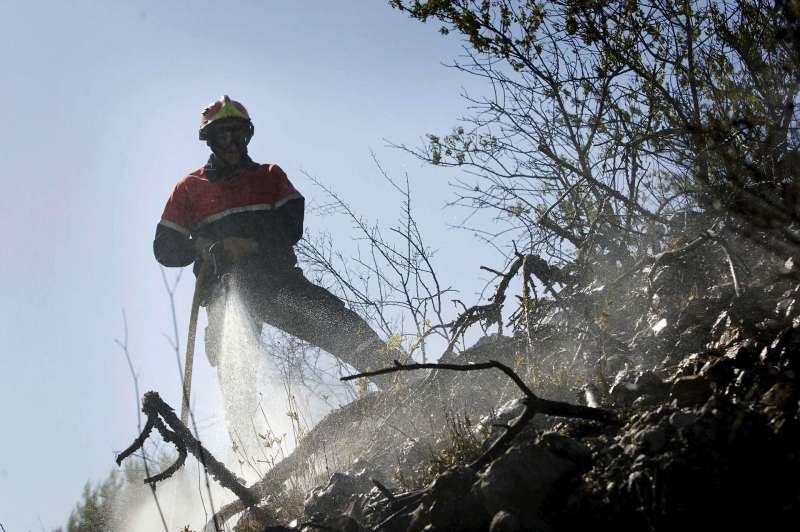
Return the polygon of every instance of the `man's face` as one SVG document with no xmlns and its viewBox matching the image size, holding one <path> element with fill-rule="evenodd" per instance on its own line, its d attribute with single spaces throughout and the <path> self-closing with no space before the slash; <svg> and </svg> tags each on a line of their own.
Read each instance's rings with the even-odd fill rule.
<svg viewBox="0 0 800 532">
<path fill-rule="evenodd" d="M 208 134 L 208 143 L 215 155 L 223 160 L 229 165 L 234 166 L 240 162 L 246 152 L 247 145 L 249 141 L 251 132 L 249 125 L 246 121 L 238 119 L 224 119 L 214 124 Z"/>
</svg>

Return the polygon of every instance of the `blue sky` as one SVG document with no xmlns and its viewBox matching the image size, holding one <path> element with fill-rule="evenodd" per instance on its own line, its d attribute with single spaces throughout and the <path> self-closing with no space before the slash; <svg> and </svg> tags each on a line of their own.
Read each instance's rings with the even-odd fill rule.
<svg viewBox="0 0 800 532">
<path fill-rule="evenodd" d="M 441 209 L 448 198 L 447 175 L 387 146 L 384 139 L 416 145 L 425 133 L 448 131 L 463 111 L 462 86 L 471 81 L 441 65 L 461 53 L 456 37 L 441 37 L 435 25 L 414 22 L 379 0 L 313 1 L 139 1 L 1 2 L 5 29 L 0 35 L 3 76 L 0 93 L 3 110 L 0 221 L 2 225 L 0 305 L 0 420 L 0 521 L 8 532 L 48 529 L 64 523 L 86 480 L 103 478 L 113 466 L 113 458 L 135 435 L 135 410 L 128 366 L 112 340 L 122 335 L 122 308 L 127 312 L 131 352 L 144 389 L 155 389 L 177 405 L 178 382 L 174 357 L 162 335 L 171 331 L 169 308 L 151 246 L 153 232 L 171 188 L 181 176 L 203 164 L 208 150 L 195 136 L 200 109 L 225 92 L 249 107 L 257 129 L 249 151 L 256 161 L 279 163 L 313 202 L 316 192 L 300 173 L 304 170 L 326 182 L 366 217 L 390 224 L 399 214 L 399 204 L 383 202 L 388 190 L 371 163 L 370 149 L 393 175 L 409 172 L 420 217 L 431 245 L 438 249 L 447 283 L 460 288 L 467 303 L 479 287 L 477 266 L 498 261 L 487 250 L 486 261 L 468 233 L 445 229 L 463 213 Z M 343 221 L 308 217 L 306 226 L 327 228 L 343 251 L 351 251 L 353 230 Z M 178 288 L 177 305 L 181 335 L 185 334 L 192 284 L 188 274 Z M 200 367 L 195 390 L 215 384 Z"/>
</svg>

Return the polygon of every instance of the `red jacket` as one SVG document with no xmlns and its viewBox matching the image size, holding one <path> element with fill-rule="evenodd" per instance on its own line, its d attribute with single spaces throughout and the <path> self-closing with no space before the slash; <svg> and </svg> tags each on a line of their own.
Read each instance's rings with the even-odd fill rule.
<svg viewBox="0 0 800 532">
<path fill-rule="evenodd" d="M 233 236 L 256 240 L 259 244 L 259 254 L 252 259 L 266 266 L 277 268 L 292 266 L 297 262 L 292 248 L 302 236 L 304 200 L 278 165 L 272 164 L 261 165 L 249 161 L 242 169 L 228 179 L 214 179 L 213 165 L 209 164 L 182 178 L 173 189 L 156 230 L 154 252 L 158 261 L 165 266 L 186 266 L 196 259 L 196 251 L 192 239 L 205 238 L 212 242 Z"/>
</svg>

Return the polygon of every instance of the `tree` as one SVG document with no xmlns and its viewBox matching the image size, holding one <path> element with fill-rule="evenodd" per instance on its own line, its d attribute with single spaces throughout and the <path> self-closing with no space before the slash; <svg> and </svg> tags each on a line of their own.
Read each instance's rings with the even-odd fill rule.
<svg viewBox="0 0 800 532">
<path fill-rule="evenodd" d="M 796 174 L 800 141 L 796 104 L 800 83 L 798 3 L 760 0 L 669 0 L 637 1 L 563 0 L 540 2 L 525 0 L 390 0 L 391 5 L 420 21 L 438 20 L 443 34 L 458 33 L 465 41 L 465 54 L 453 67 L 487 82 L 488 96 L 465 95 L 471 112 L 448 134 L 431 134 L 423 147 L 399 146 L 431 164 L 459 168 L 465 174 L 456 182 L 456 205 L 494 215 L 493 223 L 469 227 L 494 242 L 515 246 L 499 276 L 498 290 L 489 305 L 477 306 L 467 318 L 501 325 L 501 311 L 510 274 L 523 277 L 522 294 L 510 320 L 532 340 L 538 327 L 557 325 L 577 339 L 576 360 L 587 334 L 601 355 L 620 351 L 649 326 L 636 318 L 651 306 L 657 268 L 703 248 L 709 252 L 692 267 L 671 273 L 667 300 L 678 301 L 727 277 L 733 295 L 741 294 L 736 268 L 762 257 L 764 248 L 780 257 L 797 256 L 800 243 L 800 189 Z M 648 292 L 631 291 L 630 276 L 649 271 Z M 548 292 L 543 299 L 536 295 L 537 284 Z"/>
<path fill-rule="evenodd" d="M 83 494 L 70 516 L 67 523 L 67 532 L 105 532 L 119 529 L 121 524 L 117 515 L 119 498 L 125 482 L 116 471 L 112 471 L 110 475 L 103 481 L 94 486 L 88 481 L 84 487 Z"/>
<path fill-rule="evenodd" d="M 798 146 L 796 100 L 800 83 L 797 46 L 785 34 L 786 11 L 764 0 L 711 1 L 657 0 L 652 2 L 579 0 L 544 2 L 501 0 L 391 0 L 390 4 L 419 20 L 438 19 L 445 34 L 455 30 L 467 40 L 466 61 L 454 67 L 485 79 L 491 87 L 489 98 L 468 97 L 473 114 L 449 135 L 429 135 L 429 144 L 412 152 L 433 164 L 462 167 L 476 178 L 459 182 L 459 204 L 500 212 L 507 231 L 528 247 L 561 262 L 610 253 L 624 262 L 650 248 L 663 246 L 672 226 L 672 216 L 692 210 L 743 217 L 751 224 L 756 211 L 759 229 L 772 229 L 771 248 L 784 250 L 800 242 L 789 226 L 798 222 L 792 187 Z"/>
<path fill-rule="evenodd" d="M 80 499 L 76 504 L 67 521 L 66 532 L 105 532 L 123 529 L 128 510 L 145 502 L 152 503 L 152 493 L 150 488 L 142 481 L 153 472 L 162 471 L 174 462 L 175 455 L 156 446 L 147 452 L 148 467 L 145 467 L 145 458 L 140 455 L 134 460 L 127 462 L 121 470 L 113 469 L 105 479 L 95 484 L 87 481 L 85 485 Z"/>
</svg>

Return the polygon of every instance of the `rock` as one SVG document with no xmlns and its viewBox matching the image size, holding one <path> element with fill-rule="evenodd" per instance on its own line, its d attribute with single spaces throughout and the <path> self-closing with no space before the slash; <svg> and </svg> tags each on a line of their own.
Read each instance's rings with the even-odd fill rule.
<svg viewBox="0 0 800 532">
<path fill-rule="evenodd" d="M 635 471 L 629 474 L 627 481 L 625 485 L 629 496 L 637 500 L 647 508 L 652 497 L 652 482 L 648 474 L 642 471 Z"/>
<path fill-rule="evenodd" d="M 749 390 L 754 384 L 756 380 L 756 376 L 754 371 L 740 370 L 736 370 L 736 374 L 735 384 L 739 389 L 744 390 Z"/>
<path fill-rule="evenodd" d="M 679 408 L 698 405 L 703 403 L 711 396 L 712 392 L 711 384 L 707 378 L 701 375 L 681 377 L 673 382 L 670 392 L 670 398 L 675 399 Z"/>
<path fill-rule="evenodd" d="M 478 479 L 478 475 L 470 468 L 463 466 L 457 466 L 447 471 L 435 479 L 430 488 L 429 500 L 426 511 L 417 513 L 413 520 L 410 528 L 414 530 L 426 528 L 419 526 L 424 522 L 428 523 L 424 526 L 432 525 L 437 530 L 484 530 L 490 515 L 485 512 L 482 505 L 472 490 L 472 486 Z"/>
<path fill-rule="evenodd" d="M 620 371 L 616 376 L 609 390 L 609 395 L 614 405 L 619 406 L 628 406 L 639 396 L 638 387 L 633 381 L 635 377 L 630 373 L 626 371 Z"/>
<path fill-rule="evenodd" d="M 334 473 L 326 486 L 313 489 L 309 493 L 304 502 L 304 514 L 309 517 L 318 516 L 326 516 L 344 513 L 349 505 L 357 498 L 370 492 L 372 488 L 372 483 L 363 469 L 359 474 Z"/>
<path fill-rule="evenodd" d="M 634 400 L 632 404 L 633 408 L 643 408 L 647 407 L 652 406 L 659 402 L 653 397 L 649 395 L 641 395 Z"/>
<path fill-rule="evenodd" d="M 575 439 L 563 435 L 556 432 L 549 432 L 540 436 L 539 442 L 557 454 L 570 460 L 582 467 L 588 467 L 591 465 L 592 455 L 591 450 L 583 443 Z"/>
<path fill-rule="evenodd" d="M 654 335 L 657 336 L 668 326 L 669 322 L 666 318 L 662 318 L 650 327 Z"/>
<path fill-rule="evenodd" d="M 775 308 L 775 314 L 780 317 L 787 319 L 791 318 L 796 312 L 796 299 L 793 297 L 783 299 L 779 300 Z"/>
<path fill-rule="evenodd" d="M 490 525 L 490 532 L 520 532 L 520 527 L 519 520 L 511 513 L 504 511 L 499 511 L 494 516 Z"/>
<path fill-rule="evenodd" d="M 767 347 L 763 348 L 760 353 L 759 359 L 762 363 L 771 365 L 779 368 L 783 370 L 794 370 L 798 369 L 798 360 L 797 353 L 800 349 L 800 330 L 794 327 L 790 327 L 780 332 Z"/>
<path fill-rule="evenodd" d="M 788 410 L 789 406 L 795 404 L 797 395 L 795 388 L 790 383 L 784 382 L 780 382 L 773 385 L 762 397 L 760 402 L 765 405 L 774 407 L 780 410 Z"/>
<path fill-rule="evenodd" d="M 603 361 L 605 366 L 605 370 L 610 374 L 617 374 L 620 372 L 627 371 L 631 365 L 630 359 L 626 356 L 618 354 L 604 357 Z"/>
<path fill-rule="evenodd" d="M 707 326 L 702 324 L 698 324 L 689 327 L 682 331 L 675 345 L 675 350 L 680 353 L 692 353 L 700 350 L 705 346 L 708 330 Z"/>
<path fill-rule="evenodd" d="M 433 526 L 438 530 L 455 530 L 472 531 L 485 530 L 488 515 L 484 511 L 479 502 L 468 494 L 460 492 L 456 495 L 438 497 L 432 502 L 428 510 L 428 518 L 431 522 L 429 526 Z"/>
<path fill-rule="evenodd" d="M 734 319 L 730 312 L 726 310 L 721 313 L 711 328 L 711 336 L 716 339 L 709 343 L 710 349 L 725 349 L 737 341 L 741 340 L 745 335 L 738 321 Z"/>
<path fill-rule="evenodd" d="M 638 388 L 638 394 L 651 396 L 657 401 L 666 398 L 670 387 L 659 377 L 653 371 L 645 371 L 636 377 L 634 382 Z"/>
<path fill-rule="evenodd" d="M 723 388 L 729 384 L 733 379 L 734 375 L 735 362 L 732 358 L 720 357 L 708 361 L 700 370 L 699 374 L 707 378 L 719 388 Z"/>
<path fill-rule="evenodd" d="M 334 530 L 338 532 L 366 532 L 367 529 L 363 527 L 354 519 L 346 515 L 326 515 L 324 520 L 313 523 L 319 526 L 313 526 L 306 528 L 309 532 L 322 529 L 323 530 Z"/>
<path fill-rule="evenodd" d="M 611 387 L 609 394 L 615 405 L 620 406 L 630 406 L 639 396 L 648 395 L 651 401 L 657 402 L 666 398 L 668 394 L 669 387 L 652 371 L 646 371 L 636 375 L 632 375 L 626 372 L 620 372 Z"/>
<path fill-rule="evenodd" d="M 513 514 L 505 511 L 501 511 L 496 513 L 490 525 L 489 530 L 491 532 L 553 532 L 554 528 L 542 520 L 534 518 L 530 518 L 522 520 Z"/>
<path fill-rule="evenodd" d="M 669 421 L 670 425 L 674 427 L 677 431 L 685 430 L 696 422 L 700 418 L 697 414 L 690 412 L 675 412 L 669 417 Z"/>
<path fill-rule="evenodd" d="M 678 364 L 678 368 L 674 375 L 674 378 L 693 375 L 697 374 L 706 363 L 710 360 L 715 360 L 717 357 L 710 355 L 706 352 L 694 353 L 683 358 Z"/>
<path fill-rule="evenodd" d="M 430 492 L 434 495 L 452 493 L 464 491 L 469 491 L 469 487 L 476 481 L 478 476 L 475 471 L 465 466 L 457 466 L 450 469 L 435 479 L 430 488 Z"/>
<path fill-rule="evenodd" d="M 574 444 L 567 442 L 571 439 L 551 432 L 552 436 L 541 437 L 538 443 L 521 443 L 512 447 L 490 464 L 480 476 L 473 489 L 478 496 L 489 515 L 493 515 L 502 510 L 512 512 L 524 520 L 540 516 L 546 509 L 546 501 L 562 490 L 570 480 L 576 477 L 582 468 L 576 461 L 566 456 L 580 456 L 584 454 L 578 442 Z"/>
<path fill-rule="evenodd" d="M 669 441 L 668 433 L 662 428 L 657 426 L 646 430 L 644 430 L 637 434 L 636 438 L 644 447 L 649 453 L 659 453 L 664 449 Z"/>
<path fill-rule="evenodd" d="M 752 341 L 745 341 L 743 342 L 739 342 L 727 348 L 725 352 L 724 357 L 732 361 L 737 368 L 750 367 L 758 358 L 758 351 L 753 344 Z"/>
</svg>

